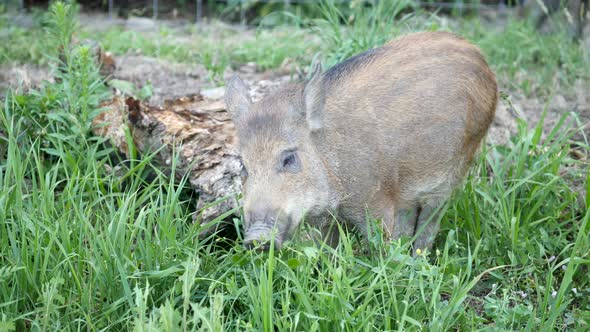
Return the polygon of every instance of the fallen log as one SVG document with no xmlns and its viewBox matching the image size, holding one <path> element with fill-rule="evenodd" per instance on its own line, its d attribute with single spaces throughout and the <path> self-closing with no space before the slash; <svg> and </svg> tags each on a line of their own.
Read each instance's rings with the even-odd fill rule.
<svg viewBox="0 0 590 332">
<path fill-rule="evenodd" d="M 187 175 L 188 181 L 198 194 L 197 211 L 194 219 L 203 224 L 231 211 L 236 213 L 239 206 L 238 195 L 241 191 L 241 176 L 243 167 L 236 146 L 235 128 L 221 100 L 208 100 L 199 94 L 165 102 L 163 107 L 153 107 L 131 97 L 126 98 L 117 96 L 102 105 L 104 111 L 93 120 L 94 134 L 108 139 L 112 145 L 127 157 L 131 157 L 126 135 L 128 129 L 137 152 L 143 154 L 158 151 L 153 160 L 157 167 L 172 175 L 171 165 L 175 165 L 174 174 L 178 180 Z M 174 155 L 177 159 L 173 162 Z"/>
</svg>

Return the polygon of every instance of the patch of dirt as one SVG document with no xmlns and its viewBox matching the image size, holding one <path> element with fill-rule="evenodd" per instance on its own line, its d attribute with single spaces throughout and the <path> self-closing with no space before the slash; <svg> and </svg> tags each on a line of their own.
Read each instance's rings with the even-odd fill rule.
<svg viewBox="0 0 590 332">
<path fill-rule="evenodd" d="M 149 101 L 149 103 L 155 106 L 161 106 L 165 99 L 175 99 L 180 97 L 195 94 L 201 90 L 203 79 L 207 74 L 206 70 L 200 65 L 193 65 L 173 63 L 158 59 L 141 55 L 126 55 L 115 57 L 116 69 L 113 74 L 113 78 L 128 81 L 134 84 L 138 89 L 150 82 L 153 88 L 153 94 Z"/>
<path fill-rule="evenodd" d="M 112 56 L 115 62 L 115 69 L 112 73 L 110 78 L 131 82 L 139 89 L 149 82 L 153 89 L 153 94 L 149 101 L 151 106 L 162 106 L 165 100 L 177 99 L 182 97 L 196 94 L 204 90 L 218 89 L 218 87 L 212 87 L 208 79 L 208 72 L 201 64 L 191 64 L 175 63 L 147 56 L 134 54 L 128 54 L 120 56 Z M 9 88 L 22 93 L 39 86 L 45 81 L 53 82 L 53 78 L 48 67 L 26 64 L 5 64 L 0 67 L 0 94 L 4 95 Z M 250 86 L 252 97 L 257 100 L 267 93 L 280 85 L 293 79 L 301 79 L 301 74 L 291 75 L 287 69 L 261 72 L 255 62 L 240 66 L 235 70 L 227 69 L 223 76 L 227 80 L 237 73 Z M 223 88 L 217 98 L 222 100 Z"/>
<path fill-rule="evenodd" d="M 548 99 L 530 98 L 526 98 L 511 96 L 512 100 L 510 104 L 504 100 L 500 100 L 498 106 L 495 118 L 489 133 L 488 142 L 496 144 L 507 144 L 511 135 L 517 134 L 517 117 L 527 121 L 529 128 L 535 127 L 541 119 L 544 109 L 546 113 L 543 124 L 543 131 L 545 135 L 549 134 L 559 121 L 562 116 L 569 112 L 576 113 L 567 120 L 573 128 L 577 128 L 572 140 L 586 142 L 590 137 L 590 83 L 579 80 L 574 87 L 572 96 L 567 97 L 561 94 L 557 94 Z"/>
<path fill-rule="evenodd" d="M 223 99 L 223 88 L 213 87 L 209 83 L 207 71 L 202 65 L 173 63 L 167 61 L 141 55 L 124 55 L 119 57 L 115 56 L 116 68 L 113 74 L 113 78 L 131 82 L 138 88 L 143 87 L 148 81 L 152 85 L 153 94 L 149 101 L 151 106 L 162 106 L 165 100 L 170 100 L 200 93 L 207 95 L 207 91 L 217 90 L 215 99 Z M 224 74 L 225 81 L 237 73 L 250 86 L 253 99 L 258 100 L 269 91 L 290 80 L 292 75 L 286 75 L 282 70 L 260 72 L 254 62 L 239 67 L 236 71 L 228 69 Z"/>
<path fill-rule="evenodd" d="M 40 86 L 43 81 L 53 81 L 49 68 L 30 64 L 5 64 L 0 66 L 0 96 L 4 96 L 9 89 L 15 90 L 19 93 L 23 93 L 28 91 L 32 88 Z"/>
<path fill-rule="evenodd" d="M 590 82 L 586 82 L 578 80 L 571 91 L 572 95 L 568 97 L 560 94 L 555 94 L 552 98 L 547 100 L 539 99 L 525 99 L 517 101 L 527 118 L 525 119 L 532 124 L 537 124 L 540 120 L 545 106 L 547 110 L 547 115 L 544 122 L 544 133 L 549 133 L 555 126 L 563 115 L 568 112 L 573 112 L 577 114 L 577 119 L 571 118 L 573 126 L 582 129 L 574 136 L 574 140 L 584 140 L 590 137 L 583 138 L 590 134 Z"/>
</svg>

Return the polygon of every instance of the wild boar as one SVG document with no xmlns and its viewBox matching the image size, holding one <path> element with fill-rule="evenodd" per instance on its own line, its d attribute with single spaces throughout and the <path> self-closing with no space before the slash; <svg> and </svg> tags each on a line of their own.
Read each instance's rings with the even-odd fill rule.
<svg viewBox="0 0 590 332">
<path fill-rule="evenodd" d="M 254 104 L 250 99 L 247 87 L 236 75 L 227 84 L 225 101 L 235 125 L 246 174 L 243 186 L 245 245 L 250 247 L 255 243 L 262 243 L 261 248 L 268 249 L 271 242 L 278 249 L 291 235 L 303 219 L 322 230 L 324 237 L 333 244 L 338 240 L 337 228 L 332 225 L 335 219 L 364 233 L 368 232 L 368 217 L 379 220 L 384 235 L 391 240 L 414 235 L 421 230 L 414 243 L 414 248 L 430 248 L 439 227 L 438 222 L 429 222 L 431 216 L 450 195 L 453 189 L 463 178 L 494 117 L 498 96 L 495 77 L 478 48 L 454 34 L 443 32 L 421 32 L 407 35 L 393 40 L 385 45 L 357 55 L 323 72 L 318 64 L 307 82 L 288 83 Z"/>
</svg>

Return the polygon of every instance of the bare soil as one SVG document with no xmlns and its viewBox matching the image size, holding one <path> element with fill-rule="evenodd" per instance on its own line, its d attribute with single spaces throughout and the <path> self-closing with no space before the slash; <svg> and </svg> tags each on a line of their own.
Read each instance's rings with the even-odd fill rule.
<svg viewBox="0 0 590 332">
<path fill-rule="evenodd" d="M 0 66 L 0 96 L 4 96 L 6 92 L 10 89 L 14 90 L 18 93 L 26 92 L 32 88 L 38 87 L 45 81 L 52 81 L 53 79 L 51 74 L 49 68 L 42 66 L 27 64 L 4 64 Z"/>
</svg>

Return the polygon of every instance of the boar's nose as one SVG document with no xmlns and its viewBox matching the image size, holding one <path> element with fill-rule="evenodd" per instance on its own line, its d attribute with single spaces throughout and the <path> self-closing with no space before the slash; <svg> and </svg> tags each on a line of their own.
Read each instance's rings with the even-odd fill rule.
<svg viewBox="0 0 590 332">
<path fill-rule="evenodd" d="M 270 249 L 271 243 L 274 243 L 274 246 L 277 250 L 280 249 L 280 240 L 278 236 L 277 231 L 274 226 L 274 222 L 271 220 L 262 220 L 250 225 L 246 232 L 244 240 L 244 246 L 248 249 L 253 249 L 255 248 L 262 251 L 267 251 Z"/>
</svg>

